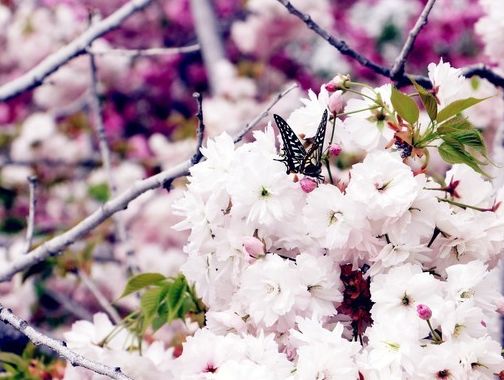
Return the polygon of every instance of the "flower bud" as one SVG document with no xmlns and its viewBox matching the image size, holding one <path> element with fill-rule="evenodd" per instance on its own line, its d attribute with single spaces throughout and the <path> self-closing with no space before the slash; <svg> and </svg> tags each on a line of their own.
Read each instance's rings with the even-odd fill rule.
<svg viewBox="0 0 504 380">
<path fill-rule="evenodd" d="M 417 305 L 417 313 L 419 317 L 420 318 L 424 320 L 429 320 L 432 316 L 432 312 L 430 308 L 426 305 L 422 304 L 418 304 L 420 305 Z"/>
<path fill-rule="evenodd" d="M 309 193 L 313 191 L 316 187 L 317 189 L 318 183 L 314 180 L 310 178 L 306 177 L 304 177 L 300 182 L 301 188 L 305 193 Z"/>
<path fill-rule="evenodd" d="M 243 246 L 245 250 L 251 257 L 256 258 L 260 257 L 265 255 L 265 251 L 263 242 L 257 238 L 248 236 L 243 239 Z"/>
<path fill-rule="evenodd" d="M 343 95 L 342 91 L 337 91 L 335 92 L 330 96 L 328 106 L 330 111 L 334 114 L 336 114 L 342 111 L 344 104 L 342 95 Z"/>
<path fill-rule="evenodd" d="M 326 84 L 325 85 L 325 89 L 329 92 L 334 92 L 338 90 L 347 89 L 348 89 L 348 82 L 350 81 L 350 77 L 351 76 L 347 75 L 338 74 Z"/>
<path fill-rule="evenodd" d="M 338 144 L 331 144 L 328 149 L 329 154 L 334 157 L 335 157 L 339 156 L 342 150 L 342 147 Z"/>
</svg>

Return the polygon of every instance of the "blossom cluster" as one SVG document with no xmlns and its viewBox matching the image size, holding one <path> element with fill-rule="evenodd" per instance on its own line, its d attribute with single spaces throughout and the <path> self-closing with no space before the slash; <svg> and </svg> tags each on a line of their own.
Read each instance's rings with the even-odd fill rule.
<svg viewBox="0 0 504 380">
<path fill-rule="evenodd" d="M 495 189 L 483 175 L 467 165 L 456 164 L 440 179 L 419 169 L 413 153 L 398 142 L 402 132 L 393 126 L 394 102 L 391 85 L 365 89 L 347 101 L 343 111 L 343 93 L 351 88 L 349 78 L 340 76 L 325 86 L 330 92 L 321 92 L 292 113 L 288 120 L 293 130 L 306 139 L 313 137 L 324 110 L 331 110 L 333 127 L 329 152 L 353 156 L 353 162 L 345 168 L 329 168 L 322 183 L 298 173 L 288 174 L 277 147 L 278 140 L 272 126 L 254 133 L 255 141 L 235 147 L 231 136 L 223 134 L 210 141 L 202 150 L 205 160 L 191 169 L 187 190 L 175 206 L 175 211 L 185 218 L 176 228 L 191 230 L 186 250 L 188 258 L 182 269 L 208 307 L 206 328 L 187 340 L 181 357 L 174 362 L 176 378 L 227 379 L 229 371 L 240 378 L 293 379 L 333 378 L 352 379 L 490 379 L 504 369 L 500 343 L 491 336 L 502 300 L 493 272 L 504 246 L 504 213 L 500 205 L 504 198 L 504 189 Z M 440 108 L 468 96 L 465 78 L 446 62 L 428 67 Z M 262 360 L 274 342 L 279 353 Z M 428 129 L 427 115 L 419 121 L 419 129 Z"/>
</svg>

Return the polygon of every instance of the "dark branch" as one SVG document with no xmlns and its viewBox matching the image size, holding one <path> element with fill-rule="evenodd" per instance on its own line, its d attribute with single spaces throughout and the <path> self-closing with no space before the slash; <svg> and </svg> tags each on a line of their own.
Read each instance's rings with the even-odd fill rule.
<svg viewBox="0 0 504 380">
<path fill-rule="evenodd" d="M 396 75 L 392 75 L 392 70 L 371 61 L 348 46 L 345 41 L 339 39 L 333 36 L 319 25 L 308 15 L 302 12 L 291 4 L 289 0 L 276 0 L 280 3 L 285 6 L 288 11 L 300 19 L 312 30 L 324 39 L 341 53 L 354 59 L 363 66 L 382 76 L 386 77 L 396 82 L 397 87 L 407 86 L 411 84 L 409 77 L 414 78 L 416 82 L 427 88 L 431 88 L 432 84 L 428 77 L 424 76 L 398 72 Z M 487 80 L 494 85 L 498 87 L 504 88 L 504 78 L 485 65 L 479 64 L 462 68 L 462 73 L 465 77 L 469 78 L 473 76 L 478 76 Z"/>
<path fill-rule="evenodd" d="M 195 92 L 192 96 L 197 100 L 198 106 L 198 110 L 196 115 L 198 120 L 197 135 L 197 144 L 196 151 L 191 159 L 191 163 L 194 165 L 200 161 L 203 156 L 200 150 L 203 142 L 205 127 L 203 117 L 203 98 L 201 93 Z"/>
<path fill-rule="evenodd" d="M 413 28 L 409 32 L 407 39 L 399 55 L 396 59 L 394 64 L 391 70 L 391 77 L 394 78 L 399 75 L 400 77 L 404 72 L 405 64 L 408 56 L 412 49 L 416 39 L 418 35 L 423 28 L 428 22 L 428 17 L 436 1 L 437 0 L 429 0 L 425 6 Z"/>
<path fill-rule="evenodd" d="M 302 12 L 291 4 L 291 2 L 287 0 L 277 0 L 283 5 L 284 5 L 289 12 L 299 18 L 312 30 L 324 39 L 341 53 L 354 59 L 363 66 L 383 76 L 390 77 L 390 70 L 384 66 L 378 65 L 349 47 L 346 42 L 333 36 L 328 32 L 317 24 L 310 16 Z"/>
</svg>

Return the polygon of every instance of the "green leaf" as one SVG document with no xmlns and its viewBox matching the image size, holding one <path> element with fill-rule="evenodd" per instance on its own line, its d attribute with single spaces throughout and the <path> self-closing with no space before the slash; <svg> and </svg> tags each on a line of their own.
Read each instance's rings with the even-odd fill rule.
<svg viewBox="0 0 504 380">
<path fill-rule="evenodd" d="M 436 130 L 439 135 L 444 135 L 448 134 L 462 130 L 470 130 L 475 128 L 466 118 L 459 116 L 455 117 L 450 119 L 441 124 Z"/>
<path fill-rule="evenodd" d="M 167 320 L 166 316 L 157 316 L 152 322 L 151 327 L 152 325 L 153 332 L 155 332 L 159 330 L 166 322 Z"/>
<path fill-rule="evenodd" d="M 180 312 L 181 307 L 184 302 L 184 296 L 188 289 L 188 285 L 184 276 L 180 276 L 175 279 L 174 283 L 170 287 L 167 296 L 168 314 L 167 321 L 170 322 L 178 318 L 183 317 Z"/>
<path fill-rule="evenodd" d="M 436 119 L 438 111 L 437 101 L 434 95 L 426 89 L 420 85 L 411 77 L 409 77 L 410 81 L 412 82 L 420 97 L 427 113 L 432 121 Z"/>
<path fill-rule="evenodd" d="M 392 87 L 392 91 L 391 100 L 393 106 L 396 112 L 405 120 L 410 124 L 414 124 L 418 120 L 419 116 L 419 110 L 417 105 L 413 99 L 399 91 L 394 87 Z"/>
<path fill-rule="evenodd" d="M 88 193 L 90 197 L 98 201 L 103 203 L 107 201 L 110 197 L 110 194 L 108 186 L 106 183 L 102 183 L 94 185 L 93 185 L 88 188 Z"/>
<path fill-rule="evenodd" d="M 6 352 L 0 352 L 0 363 L 5 363 L 10 364 L 16 367 L 20 370 L 26 370 L 28 367 L 28 363 L 22 357 L 15 354 L 10 353 Z"/>
<path fill-rule="evenodd" d="M 458 163 L 467 165 L 477 172 L 489 177 L 490 176 L 480 168 L 479 164 L 469 153 L 465 151 L 464 147 L 460 144 L 456 142 L 448 142 L 444 141 L 439 147 L 438 150 L 441 157 L 445 162 L 452 164 L 458 164 Z"/>
<path fill-rule="evenodd" d="M 482 137 L 479 131 L 475 129 L 471 130 L 463 130 L 455 132 L 449 135 L 459 142 L 464 145 L 470 146 L 478 151 L 478 152 L 486 154 L 486 150 L 484 142 Z"/>
<path fill-rule="evenodd" d="M 451 103 L 441 110 L 438 114 L 436 120 L 440 123 L 446 120 L 451 117 L 456 115 L 464 110 L 473 106 L 489 98 L 488 97 L 479 99 L 477 98 L 471 97 L 469 98 L 457 100 Z"/>
<path fill-rule="evenodd" d="M 149 320 L 155 315 L 162 300 L 161 295 L 164 288 L 156 287 L 148 290 L 142 295 L 141 300 L 141 309 L 147 320 Z"/>
<path fill-rule="evenodd" d="M 124 290 L 122 294 L 119 298 L 122 298 L 132 293 L 151 285 L 155 285 L 159 284 L 167 278 L 163 275 L 158 273 L 144 273 L 133 277 L 129 279 Z"/>
</svg>

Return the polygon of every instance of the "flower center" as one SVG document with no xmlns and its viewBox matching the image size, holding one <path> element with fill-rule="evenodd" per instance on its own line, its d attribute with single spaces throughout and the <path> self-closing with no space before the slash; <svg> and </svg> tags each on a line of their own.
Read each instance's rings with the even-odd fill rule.
<svg viewBox="0 0 504 380">
<path fill-rule="evenodd" d="M 444 370 L 438 371 L 436 375 L 436 378 L 441 380 L 448 379 L 450 377 L 450 373 L 449 370 L 445 369 Z"/>
<path fill-rule="evenodd" d="M 407 306 L 409 306 L 411 303 L 411 301 L 409 297 L 405 292 L 404 294 L 401 301 L 402 305 Z"/>
<path fill-rule="evenodd" d="M 376 182 L 375 185 L 376 190 L 379 190 L 377 191 L 382 192 L 386 190 L 388 185 L 389 185 L 391 181 L 387 181 L 389 182 L 383 182 L 385 183 L 380 182 Z"/>
<path fill-rule="evenodd" d="M 268 295 L 279 294 L 281 290 L 279 285 L 275 283 L 271 282 L 269 282 L 265 284 L 265 288 L 266 292 Z"/>
<path fill-rule="evenodd" d="M 263 197 L 264 198 L 269 196 L 270 194 L 268 190 L 264 187 L 263 186 L 260 193 L 261 197 Z"/>
<path fill-rule="evenodd" d="M 329 216 L 329 225 L 331 225 L 337 222 L 339 217 L 343 215 L 341 212 L 337 211 L 330 211 Z"/>
</svg>

